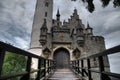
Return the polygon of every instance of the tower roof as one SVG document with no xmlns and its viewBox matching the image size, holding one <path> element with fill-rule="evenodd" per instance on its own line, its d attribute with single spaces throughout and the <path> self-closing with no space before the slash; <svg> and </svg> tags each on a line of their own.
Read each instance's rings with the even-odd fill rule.
<svg viewBox="0 0 120 80">
<path fill-rule="evenodd" d="M 87 21 L 87 29 L 92 29 L 89 24 Z"/>
<path fill-rule="evenodd" d="M 75 7 L 74 12 L 76 15 L 77 13 L 77 9 Z"/>
<path fill-rule="evenodd" d="M 76 47 L 73 51 L 73 53 L 79 52 L 81 51 L 77 48 Z"/>
<path fill-rule="evenodd" d="M 58 8 L 56 16 L 59 17 L 60 17 L 59 9 Z"/>
<path fill-rule="evenodd" d="M 78 15 L 77 10 L 75 7 L 73 14 L 73 16 L 74 16 Z"/>
<path fill-rule="evenodd" d="M 43 52 L 48 52 L 50 55 L 51 52 L 49 48 L 47 47 L 46 46 L 43 50 Z"/>
<path fill-rule="evenodd" d="M 45 18 L 44 21 L 44 22 L 42 26 L 41 25 L 41 29 L 47 29 L 47 23 Z"/>
<path fill-rule="evenodd" d="M 59 20 L 60 22 L 60 15 L 59 10 L 58 8 L 56 16 L 58 22 Z"/>
</svg>

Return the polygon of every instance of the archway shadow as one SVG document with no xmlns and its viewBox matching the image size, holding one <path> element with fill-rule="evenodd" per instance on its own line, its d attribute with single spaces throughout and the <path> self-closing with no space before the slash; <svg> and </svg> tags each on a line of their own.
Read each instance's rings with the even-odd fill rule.
<svg viewBox="0 0 120 80">
<path fill-rule="evenodd" d="M 70 66 L 70 54 L 68 50 L 64 48 L 58 48 L 58 49 L 54 51 L 53 59 L 55 60 L 55 64 L 57 69 L 69 68 Z"/>
</svg>

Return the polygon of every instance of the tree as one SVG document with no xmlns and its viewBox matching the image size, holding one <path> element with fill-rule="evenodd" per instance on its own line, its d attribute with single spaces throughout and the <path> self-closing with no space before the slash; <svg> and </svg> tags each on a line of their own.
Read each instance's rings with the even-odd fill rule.
<svg viewBox="0 0 120 80">
<path fill-rule="evenodd" d="M 26 64 L 26 60 L 25 56 L 19 55 L 14 53 L 8 52 L 6 52 L 6 53 L 3 66 L 2 73 L 3 75 L 7 75 L 19 72 L 24 71 L 25 71 L 25 70 L 26 66 L 25 68 Z M 11 79 L 9 80 L 19 80 L 18 76 L 17 78 Z"/>
<path fill-rule="evenodd" d="M 109 1 L 113 1 L 113 5 L 116 9 L 116 7 L 120 7 L 120 0 L 99 0 L 102 2 L 102 6 L 105 7 L 111 2 Z M 88 11 L 92 13 L 95 9 L 95 7 L 93 3 L 93 0 L 82 0 L 83 3 L 88 3 L 87 7 Z M 73 1 L 78 1 L 76 0 L 70 0 Z"/>
</svg>

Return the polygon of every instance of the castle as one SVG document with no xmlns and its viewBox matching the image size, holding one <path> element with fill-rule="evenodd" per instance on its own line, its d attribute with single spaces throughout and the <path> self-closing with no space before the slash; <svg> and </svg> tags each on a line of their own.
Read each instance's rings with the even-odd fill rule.
<svg viewBox="0 0 120 80">
<path fill-rule="evenodd" d="M 42 56 L 44 56 L 45 58 L 44 53 L 45 49 L 49 51 L 49 56 L 46 57 L 48 58 L 53 59 L 53 55 L 56 48 L 57 49 L 61 47 L 66 49 L 70 52 L 72 52 L 70 57 L 71 59 L 80 57 L 81 56 L 91 55 L 91 54 L 100 52 L 101 51 L 105 50 L 104 39 L 102 36 L 94 36 L 93 32 L 93 28 L 90 27 L 88 23 L 86 28 L 82 23 L 82 21 L 83 20 L 79 19 L 79 15 L 77 13 L 77 9 L 75 9 L 73 14 L 69 20 L 67 21 L 69 22 L 64 21 L 62 25 L 62 21 L 61 23 L 60 18 L 59 9 L 57 12 L 56 16 L 56 20 L 53 20 L 51 30 L 50 28 L 50 33 L 48 33 L 47 22 L 45 18 L 44 21 L 44 22 L 40 29 L 40 37 L 39 42 L 40 42 L 42 46 L 43 52 Z M 75 53 L 78 52 L 79 54 Z"/>
<path fill-rule="evenodd" d="M 52 19 L 53 9 L 53 0 L 37 0 L 36 8 L 34 17 L 32 31 L 31 38 L 30 47 L 29 51 L 35 54 L 48 59 L 52 59 L 55 60 L 56 64 L 56 68 L 69 68 L 71 63 L 70 64 L 70 60 L 74 60 L 79 58 L 82 57 L 90 56 L 90 55 L 98 53 L 105 50 L 105 46 L 104 37 L 100 36 L 94 36 L 93 32 L 93 28 L 87 22 L 87 26 L 84 25 L 77 12 L 77 9 L 74 9 L 73 13 L 68 20 L 69 21 L 65 21 L 61 22 L 60 17 L 61 17 L 59 9 L 58 10 L 56 15 L 56 19 Z M 98 69 L 98 60 L 99 59 L 96 58 L 92 59 L 91 68 L 96 69 L 94 70 Z M 106 55 L 104 58 L 104 65 L 107 71 L 109 71 L 109 65 L 108 58 Z M 37 63 L 39 62 L 35 59 L 32 59 L 32 68 L 35 69 L 37 68 Z M 92 73 L 93 77 L 94 80 L 99 80 L 98 77 L 100 77 L 99 74 L 96 74 Z M 35 76 L 34 74 L 33 78 Z M 85 66 L 87 65 L 86 63 Z"/>
<path fill-rule="evenodd" d="M 65 21 L 61 22 L 60 19 L 60 13 L 59 8 L 56 15 L 56 19 L 52 19 L 53 5 L 53 0 L 37 0 L 36 10 L 35 13 L 33 25 L 31 37 L 31 42 L 29 51 L 36 54 L 37 55 L 39 55 L 45 58 L 52 59 L 54 59 L 56 62 L 58 68 L 67 68 L 70 63 L 69 62 L 70 60 L 74 60 L 80 57 L 87 56 L 97 53 L 101 52 L 101 51 L 105 50 L 105 46 L 104 37 L 100 36 L 94 36 L 93 32 L 93 28 L 87 22 L 87 26 L 84 25 L 77 12 L 77 9 L 74 9 L 73 13 L 70 17 L 67 22 Z M 36 64 L 36 61 L 33 60 L 33 64 Z M 96 59 L 92 60 L 95 61 L 96 61 Z M 106 60 L 108 64 L 108 60 Z M 107 59 L 107 57 L 105 58 Z M 34 65 L 33 67 L 35 67 Z"/>
</svg>

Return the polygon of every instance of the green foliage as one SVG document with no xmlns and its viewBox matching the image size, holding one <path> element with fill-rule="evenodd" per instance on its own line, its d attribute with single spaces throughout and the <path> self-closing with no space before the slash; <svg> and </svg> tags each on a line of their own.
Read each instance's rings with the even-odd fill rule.
<svg viewBox="0 0 120 80">
<path fill-rule="evenodd" d="M 102 4 L 103 7 L 107 7 L 105 6 L 109 5 L 110 1 L 114 2 L 113 3 L 113 6 L 116 7 L 120 7 L 120 0 L 100 0 Z M 92 13 L 95 9 L 93 1 L 95 0 L 82 0 L 83 3 L 87 3 L 88 4 L 86 8 L 88 9 L 88 11 Z M 70 0 L 73 1 L 78 1 L 76 0 Z"/>
<path fill-rule="evenodd" d="M 103 8 L 104 7 L 105 7 L 109 4 L 110 0 L 101 0 Z"/>
<path fill-rule="evenodd" d="M 26 60 L 25 56 L 20 55 L 9 52 L 6 52 L 6 53 L 3 66 L 2 73 L 4 75 L 6 75 L 19 72 L 24 71 L 25 71 L 26 61 Z M 12 80 L 18 80 L 18 78 L 13 78 L 15 79 L 9 79 Z"/>
<path fill-rule="evenodd" d="M 95 9 L 93 2 L 93 0 L 89 0 L 87 1 L 88 5 L 87 7 L 88 11 L 92 13 Z"/>
</svg>

